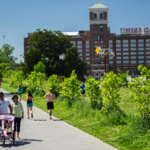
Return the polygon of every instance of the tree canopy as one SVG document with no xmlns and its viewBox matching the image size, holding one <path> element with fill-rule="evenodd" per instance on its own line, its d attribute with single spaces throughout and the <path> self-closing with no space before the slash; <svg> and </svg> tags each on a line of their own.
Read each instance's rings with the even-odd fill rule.
<svg viewBox="0 0 150 150">
<path fill-rule="evenodd" d="M 71 71 L 75 69 L 79 79 L 83 79 L 83 75 L 86 74 L 87 68 L 88 67 L 87 63 L 82 61 L 78 56 L 77 48 L 72 46 L 74 45 L 70 42 L 70 40 L 69 36 L 63 34 L 62 32 L 58 31 L 49 31 L 45 29 L 42 32 L 39 28 L 29 37 L 29 41 L 30 46 L 28 46 L 28 50 L 24 55 L 25 60 L 25 64 L 22 64 L 22 65 L 28 73 L 34 70 L 34 65 L 38 64 L 39 60 L 40 61 L 46 66 L 45 70 L 47 75 L 49 76 L 53 74 L 55 74 L 60 75 L 58 76 L 64 75 L 69 78 Z M 65 54 L 65 58 L 64 60 L 60 60 L 58 56 L 62 54 Z"/>
</svg>

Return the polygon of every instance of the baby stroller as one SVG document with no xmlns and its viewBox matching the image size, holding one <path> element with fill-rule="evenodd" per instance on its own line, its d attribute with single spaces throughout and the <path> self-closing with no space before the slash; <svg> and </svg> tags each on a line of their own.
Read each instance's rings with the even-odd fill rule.
<svg viewBox="0 0 150 150">
<path fill-rule="evenodd" d="M 3 146 L 5 146 L 5 141 L 8 140 L 12 139 L 13 141 L 13 145 L 15 142 L 14 136 L 14 132 L 12 126 L 12 125 L 14 121 L 15 117 L 14 115 L 6 114 L 0 114 L 0 141 L 1 141 Z M 11 130 L 11 131 L 8 132 L 6 128 L 5 130 L 5 125 L 6 121 L 8 125 Z"/>
</svg>

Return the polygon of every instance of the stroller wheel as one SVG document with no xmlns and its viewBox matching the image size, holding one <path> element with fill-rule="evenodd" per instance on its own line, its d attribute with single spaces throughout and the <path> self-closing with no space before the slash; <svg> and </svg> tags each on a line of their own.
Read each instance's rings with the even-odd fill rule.
<svg viewBox="0 0 150 150">
<path fill-rule="evenodd" d="M 5 147 L 5 136 L 3 136 L 3 147 Z"/>
</svg>

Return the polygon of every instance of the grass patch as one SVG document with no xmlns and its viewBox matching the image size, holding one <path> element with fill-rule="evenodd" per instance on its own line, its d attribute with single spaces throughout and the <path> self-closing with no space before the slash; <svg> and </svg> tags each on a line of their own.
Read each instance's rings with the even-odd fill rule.
<svg viewBox="0 0 150 150">
<path fill-rule="evenodd" d="M 126 118 L 119 116 L 118 111 L 113 114 L 107 115 L 103 114 L 98 110 L 93 110 L 90 105 L 88 101 L 90 100 L 87 96 L 84 100 L 74 102 L 71 108 L 67 106 L 67 102 L 61 96 L 57 98 L 56 102 L 55 103 L 55 108 L 53 112 L 53 115 L 58 118 L 86 132 L 111 145 L 114 147 L 118 148 L 120 150 L 150 150 L 150 130 L 147 130 L 149 131 L 145 133 L 145 132 L 147 128 L 147 124 L 146 122 L 143 126 L 142 121 L 140 118 L 136 118 L 135 119 L 134 114 L 140 114 L 134 108 L 135 101 L 131 98 L 129 96 L 131 92 L 127 87 L 121 87 L 120 90 L 121 102 L 120 100 L 119 106 L 121 110 L 125 112 L 126 116 Z M 47 112 L 46 106 L 46 102 L 43 97 L 37 96 L 35 96 L 34 106 L 35 106 Z M 2 82 L 2 88 L 11 93 L 13 93 L 17 92 L 17 89 L 9 86 L 11 85 L 9 85 L 10 80 L 4 78 Z M 112 121 L 117 119 L 117 117 L 119 117 L 126 123 L 119 123 L 117 126 L 116 123 Z M 22 97 L 24 99 L 26 94 L 25 92 Z"/>
</svg>

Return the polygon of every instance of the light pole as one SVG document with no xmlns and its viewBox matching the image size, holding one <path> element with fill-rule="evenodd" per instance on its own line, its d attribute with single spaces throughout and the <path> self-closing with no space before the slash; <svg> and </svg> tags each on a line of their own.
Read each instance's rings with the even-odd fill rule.
<svg viewBox="0 0 150 150">
<path fill-rule="evenodd" d="M 106 74 L 106 56 L 108 55 L 110 57 L 114 57 L 115 56 L 114 52 L 109 49 L 111 48 L 104 48 L 102 49 L 99 45 L 99 54 L 101 58 L 104 58 L 105 72 Z"/>
<path fill-rule="evenodd" d="M 59 60 L 65 60 L 65 56 L 66 55 L 63 54 L 59 55 Z M 63 70 L 64 68 L 64 62 L 63 64 Z M 65 74 L 64 73 L 64 75 L 65 75 Z"/>
</svg>

